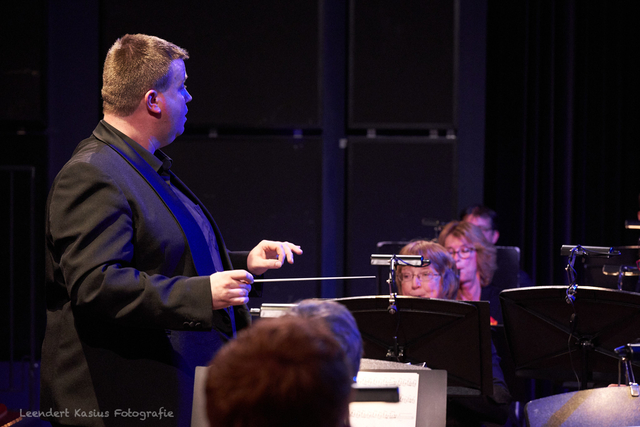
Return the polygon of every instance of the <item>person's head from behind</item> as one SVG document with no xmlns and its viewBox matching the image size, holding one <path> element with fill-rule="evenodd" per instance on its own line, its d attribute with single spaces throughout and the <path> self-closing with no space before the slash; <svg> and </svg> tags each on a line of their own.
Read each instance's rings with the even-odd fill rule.
<svg viewBox="0 0 640 427">
<path fill-rule="evenodd" d="M 102 94 L 104 114 L 122 118 L 129 117 L 140 108 L 150 117 L 157 119 L 154 124 L 155 132 L 160 134 L 161 145 L 166 145 L 184 131 L 187 110 L 186 105 L 192 99 L 184 84 L 187 77 L 184 61 L 189 58 L 187 51 L 161 38 L 142 34 L 127 34 L 115 42 L 108 52 L 104 63 Z"/>
<path fill-rule="evenodd" d="M 482 288 L 491 283 L 496 267 L 496 251 L 495 246 L 486 239 L 480 228 L 469 222 L 465 221 L 452 221 L 445 226 L 438 237 L 438 241 L 449 253 L 453 258 L 459 271 L 460 283 L 463 284 L 477 280 Z"/>
<path fill-rule="evenodd" d="M 496 212 L 489 208 L 483 205 L 473 205 L 462 211 L 461 220 L 469 222 L 475 225 L 481 229 L 486 239 L 491 243 L 495 245 L 499 238 L 500 234 L 498 229 L 497 216 Z"/>
<path fill-rule="evenodd" d="M 458 280 L 455 262 L 446 250 L 440 244 L 425 240 L 415 240 L 404 246 L 400 251 L 400 255 L 422 255 L 423 259 L 431 261 L 429 265 L 423 267 L 405 266 L 399 263 L 396 269 L 396 282 L 399 294 L 401 295 L 432 298 L 455 299 L 458 289 Z"/>
<path fill-rule="evenodd" d="M 284 316 L 279 318 L 259 320 L 255 325 L 240 332 L 236 338 L 224 346 L 213 359 L 209 368 L 206 390 L 207 398 L 207 414 L 212 427 L 269 427 L 273 426 L 290 427 L 306 426 L 315 427 L 331 427 L 342 426 L 347 419 L 352 380 L 343 349 L 324 322 L 315 322 L 292 316 Z"/>
<path fill-rule="evenodd" d="M 363 351 L 363 347 L 362 338 L 355 319 L 349 310 L 343 305 L 337 302 L 328 300 L 308 299 L 301 301 L 289 311 L 288 315 L 300 317 L 307 319 L 320 319 L 324 320 L 333 333 L 335 337 L 342 346 L 347 358 L 351 371 L 352 376 L 355 377 L 358 373 Z"/>
</svg>

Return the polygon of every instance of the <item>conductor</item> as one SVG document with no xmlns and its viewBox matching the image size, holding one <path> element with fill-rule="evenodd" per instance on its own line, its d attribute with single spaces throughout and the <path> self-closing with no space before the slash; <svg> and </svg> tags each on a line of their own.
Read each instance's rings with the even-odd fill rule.
<svg viewBox="0 0 640 427">
<path fill-rule="evenodd" d="M 90 137 L 82 141 L 57 176 L 49 193 L 46 215 L 46 289 L 47 323 L 42 352 L 40 415 L 55 425 L 114 426 L 140 425 L 179 426 L 190 424 L 195 365 L 207 365 L 222 344 L 251 323 L 247 307 L 253 276 L 281 266 L 303 251 L 292 243 L 262 240 L 251 252 L 229 253 L 213 218 L 199 200 L 170 170 L 171 160 L 160 150 L 184 132 L 188 103 L 192 99 L 185 84 L 187 51 L 165 40 L 140 34 L 121 37 L 109 50 L 104 64 L 102 95 L 104 116 Z"/>
</svg>

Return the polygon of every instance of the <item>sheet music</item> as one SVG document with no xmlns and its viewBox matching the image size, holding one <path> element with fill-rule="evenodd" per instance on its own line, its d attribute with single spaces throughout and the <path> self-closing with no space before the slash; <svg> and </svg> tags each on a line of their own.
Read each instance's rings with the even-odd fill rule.
<svg viewBox="0 0 640 427">
<path fill-rule="evenodd" d="M 396 403 L 380 402 L 354 402 L 350 404 L 350 423 L 352 427 L 415 427 L 417 419 L 419 373 L 369 372 L 362 371 L 358 373 L 357 380 L 358 385 L 372 387 L 397 386 L 399 390 L 400 402 Z"/>
</svg>

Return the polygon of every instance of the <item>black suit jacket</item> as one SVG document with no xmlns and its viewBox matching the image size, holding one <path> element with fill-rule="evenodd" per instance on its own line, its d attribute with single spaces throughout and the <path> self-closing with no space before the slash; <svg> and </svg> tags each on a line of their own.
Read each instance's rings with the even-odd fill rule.
<svg viewBox="0 0 640 427">
<path fill-rule="evenodd" d="M 70 160 L 56 177 L 49 194 L 46 219 L 46 280 L 47 326 L 42 351 L 41 386 L 41 410 L 45 418 L 64 424 L 93 426 L 160 425 L 189 425 L 195 366 L 208 364 L 215 352 L 231 334 L 230 320 L 226 310 L 212 311 L 209 275 L 215 271 L 206 241 L 196 221 L 162 178 L 133 148 L 135 143 L 102 121 L 90 137 L 79 144 Z M 189 189 L 173 175 L 172 183 L 202 207 L 211 222 L 217 239 L 224 268 L 232 269 L 231 260 L 215 222 Z M 247 307 L 234 308 L 238 330 L 250 323 Z M 246 253 L 237 260 L 246 262 Z"/>
</svg>

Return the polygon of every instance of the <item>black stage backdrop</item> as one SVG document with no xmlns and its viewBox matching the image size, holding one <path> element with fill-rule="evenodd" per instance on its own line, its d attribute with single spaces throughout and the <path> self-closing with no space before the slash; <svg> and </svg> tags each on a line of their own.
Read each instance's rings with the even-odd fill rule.
<svg viewBox="0 0 640 427">
<path fill-rule="evenodd" d="M 623 228 L 625 220 L 637 218 L 639 189 L 636 165 L 640 149 L 637 139 L 637 119 L 640 114 L 637 55 L 640 29 L 637 24 L 640 2 L 572 1 L 553 2 L 529 0 L 520 2 L 489 2 L 488 16 L 485 202 L 501 215 L 502 245 L 518 245 L 523 251 L 524 268 L 531 273 L 536 284 L 566 283 L 565 271 L 566 257 L 560 257 L 560 245 L 571 244 L 611 246 L 637 244 L 639 232 Z"/>
<path fill-rule="evenodd" d="M 515 2 L 488 2 L 486 57 L 486 119 L 484 177 L 484 197 L 477 196 L 502 216 L 500 245 L 521 247 L 524 269 L 532 274 L 536 284 L 565 283 L 564 258 L 559 254 L 562 243 L 610 246 L 636 244 L 640 233 L 624 229 L 624 220 L 637 218 L 639 189 L 635 163 L 639 155 L 635 124 L 640 112 L 637 77 L 640 73 L 635 60 L 640 40 L 637 20 L 640 2 L 576 0 L 553 2 L 526 0 Z M 143 9 L 126 2 L 104 2 L 95 0 L 79 9 L 75 1 L 21 3 L 22 14 L 32 7 L 35 23 L 48 16 L 47 36 L 5 38 L 5 44 L 13 42 L 39 57 L 0 67 L 7 82 L 43 79 L 27 98 L 33 101 L 26 110 L 11 102 L 0 118 L 0 129 L 11 129 L 3 134 L 6 147 L 32 147 L 23 138 L 38 136 L 37 150 L 29 152 L 32 162 L 5 155 L 2 165 L 23 165 L 49 158 L 48 176 L 52 178 L 76 146 L 94 127 L 99 115 L 100 41 L 112 43 L 114 36 L 106 36 L 106 20 L 111 16 L 123 26 L 134 12 Z M 322 246 L 331 268 L 321 268 L 323 275 L 340 275 L 344 269 L 345 178 L 348 174 L 344 151 L 336 142 L 342 138 L 353 139 L 346 119 L 348 51 L 348 3 L 326 0 L 295 6 L 297 19 L 311 15 L 320 19 L 308 29 L 296 21 L 292 29 L 308 34 L 282 51 L 275 40 L 255 56 L 265 58 L 264 52 L 289 52 L 280 63 L 297 65 L 303 51 L 314 72 L 298 71 L 297 76 L 306 75 L 306 97 L 294 95 L 293 101 L 308 102 L 303 108 L 286 109 L 294 118 L 303 111 L 303 119 L 279 121 L 276 128 L 295 122 L 296 127 L 323 132 L 322 162 Z M 474 125 L 471 129 L 462 125 L 484 116 L 471 106 L 469 76 L 484 71 L 484 42 L 476 49 L 461 49 L 458 101 L 460 142 L 476 147 L 483 142 Z M 476 171 L 480 162 L 466 159 L 470 151 L 456 148 L 460 171 Z M 464 193 L 474 181 L 461 172 L 454 184 L 459 195 Z M 45 190 L 39 191 L 36 218 L 43 218 Z M 462 47 L 472 26 L 468 22 L 460 28 Z M 148 19 L 135 19 L 136 30 L 147 29 Z M 468 0 L 460 3 L 462 13 L 474 4 L 480 10 L 479 3 Z M 122 4 L 122 16 L 110 14 L 110 6 Z M 277 85 L 266 84 L 257 88 L 281 93 Z M 192 31 L 183 31 L 187 46 L 197 46 L 188 40 Z M 42 86 L 47 86 L 48 101 L 41 99 Z M 206 57 L 207 49 L 200 56 L 194 51 L 192 61 Z M 163 26 L 153 25 L 153 33 L 164 32 Z M 315 94 L 322 87 L 322 108 Z M 330 75 L 318 84 L 318 72 Z M 262 127 L 267 116 L 255 114 Z M 411 127 L 399 136 L 413 137 Z M 10 26 L 9 34 L 18 35 L 17 26 Z M 484 24 L 484 13 L 472 15 Z M 362 248 L 362 254 L 373 253 L 374 248 Z M 238 102 L 251 103 L 251 99 L 237 97 Z M 42 230 L 35 243 L 43 245 Z M 285 79 L 285 89 L 295 86 Z M 235 116 L 224 122 L 238 123 Z M 227 1 L 221 7 L 236 7 Z M 206 100 L 201 91 L 196 99 Z M 247 107 L 270 106 L 266 103 Z"/>
</svg>

